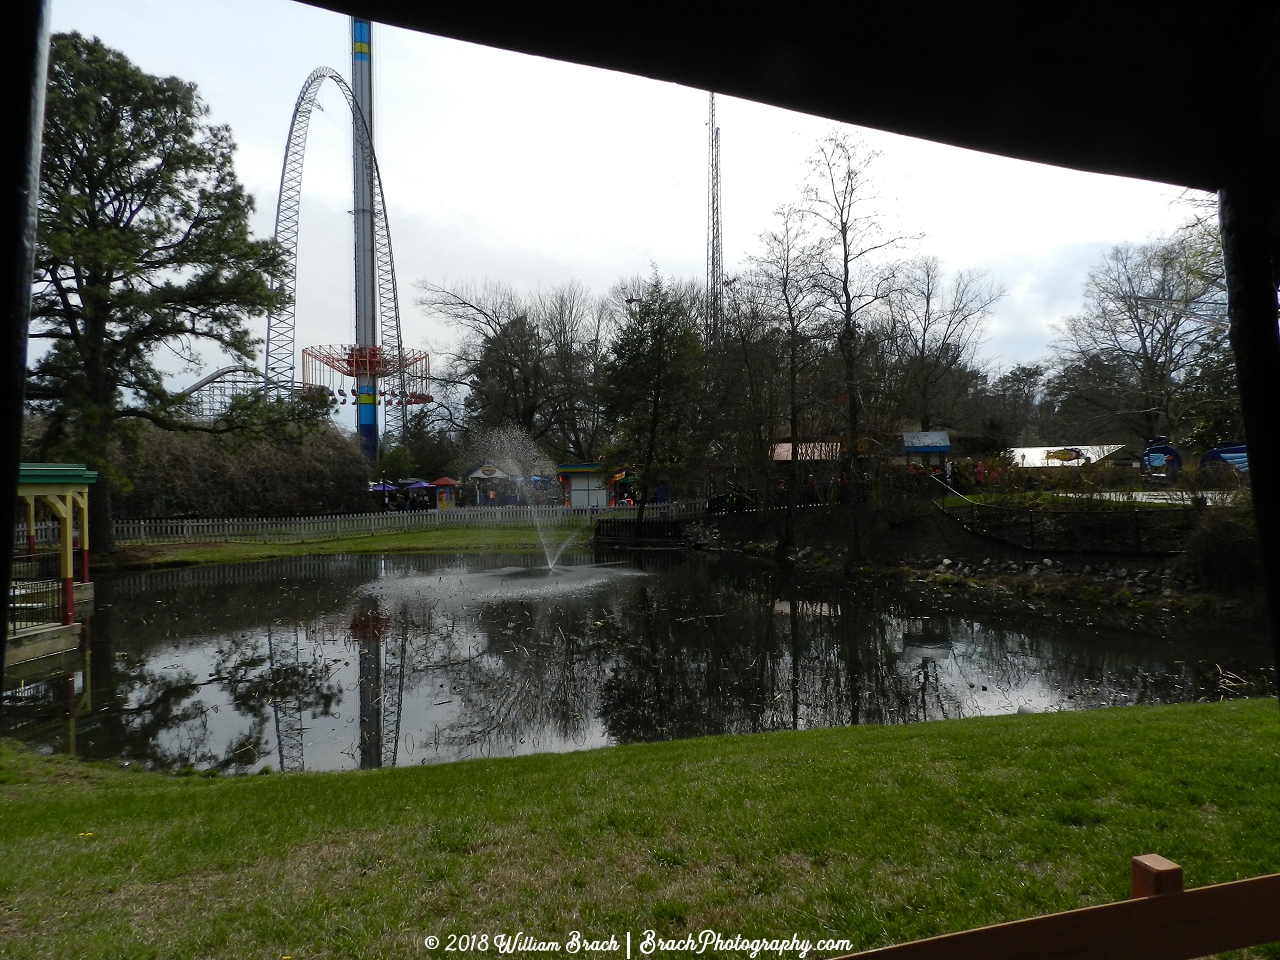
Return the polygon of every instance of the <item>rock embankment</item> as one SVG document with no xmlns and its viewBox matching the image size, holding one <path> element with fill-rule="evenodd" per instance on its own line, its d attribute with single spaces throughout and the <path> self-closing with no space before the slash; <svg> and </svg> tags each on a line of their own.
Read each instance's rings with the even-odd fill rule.
<svg viewBox="0 0 1280 960">
<path fill-rule="evenodd" d="M 1227 618 L 1234 621 L 1263 623 L 1265 614 L 1261 596 L 1256 591 L 1230 595 L 1217 591 L 1182 570 L 1173 558 L 1123 558 L 1076 557 L 1065 559 L 935 555 L 887 558 L 856 568 L 852 578 L 894 579 L 938 592 L 945 598 L 965 598 L 994 605 L 1051 610 L 1094 618 L 1100 616 L 1137 622 L 1190 616 Z M 780 558 L 800 576 L 816 580 L 846 580 L 843 550 L 825 551 L 806 547 Z M 776 542 L 762 541 L 736 545 L 728 551 L 777 560 Z"/>
</svg>

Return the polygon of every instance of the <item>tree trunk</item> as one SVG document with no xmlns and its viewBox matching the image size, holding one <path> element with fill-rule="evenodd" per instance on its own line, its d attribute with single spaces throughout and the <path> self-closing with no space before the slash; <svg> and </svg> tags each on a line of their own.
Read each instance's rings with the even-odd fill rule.
<svg viewBox="0 0 1280 960">
<path fill-rule="evenodd" d="M 795 338 L 793 334 L 789 359 L 789 423 L 791 444 L 786 516 L 783 537 L 779 543 L 779 554 L 794 547 L 795 539 L 796 505 L 797 495 L 800 488 L 799 475 L 799 422 L 797 392 L 797 383 L 798 377 Z"/>
<path fill-rule="evenodd" d="M 845 370 L 849 432 L 848 477 L 848 501 L 846 505 L 846 530 L 847 544 L 846 571 L 863 558 L 857 519 L 857 470 L 858 460 L 857 447 L 860 424 L 860 397 L 856 367 L 856 344 L 851 330 L 846 330 L 842 342 L 842 354 Z"/>
<path fill-rule="evenodd" d="M 652 399 L 652 408 L 650 428 L 645 460 L 642 470 L 640 486 L 640 498 L 636 518 L 636 537 L 640 536 L 644 514 L 649 498 L 651 486 L 651 472 L 656 450 L 656 437 L 660 420 L 661 406 L 661 392 L 660 387 Z"/>
<path fill-rule="evenodd" d="M 90 549 L 93 554 L 112 553 L 115 549 L 111 487 L 104 470 L 99 470 L 97 482 L 89 486 L 89 539 Z"/>
</svg>

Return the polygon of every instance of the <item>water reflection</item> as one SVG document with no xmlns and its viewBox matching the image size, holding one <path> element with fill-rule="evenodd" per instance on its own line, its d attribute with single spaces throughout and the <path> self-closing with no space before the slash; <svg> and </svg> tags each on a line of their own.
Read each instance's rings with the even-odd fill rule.
<svg viewBox="0 0 1280 960">
<path fill-rule="evenodd" d="M 539 557 L 465 556 L 317 557 L 240 566 L 129 575 L 103 581 L 93 624 L 94 715 L 78 735 L 81 753 L 139 761 L 156 768 L 213 767 L 238 773 L 268 764 L 281 770 L 375 767 L 717 734 L 932 719 L 1234 696 L 1275 694 L 1268 643 L 1261 636 L 1204 634 L 1194 629 L 1165 638 L 979 611 L 942 612 L 902 593 L 816 590 L 767 568 L 719 556 L 658 557 L 635 561 L 583 554 L 549 573 Z"/>
</svg>

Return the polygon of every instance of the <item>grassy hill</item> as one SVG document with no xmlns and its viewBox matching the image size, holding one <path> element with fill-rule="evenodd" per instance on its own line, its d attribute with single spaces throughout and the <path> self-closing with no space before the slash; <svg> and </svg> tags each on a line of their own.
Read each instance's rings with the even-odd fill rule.
<svg viewBox="0 0 1280 960">
<path fill-rule="evenodd" d="M 0 952 L 7 957 L 147 958 L 226 957 L 442 957 L 450 934 L 489 936 L 518 933 L 564 942 L 574 929 L 591 938 L 665 936 L 711 928 L 726 936 L 847 937 L 857 949 L 1126 897 L 1130 856 L 1155 851 L 1184 865 L 1188 888 L 1280 870 L 1280 713 L 1271 699 L 728 737 L 378 771 L 213 778 L 167 776 L 0 747 Z"/>
</svg>

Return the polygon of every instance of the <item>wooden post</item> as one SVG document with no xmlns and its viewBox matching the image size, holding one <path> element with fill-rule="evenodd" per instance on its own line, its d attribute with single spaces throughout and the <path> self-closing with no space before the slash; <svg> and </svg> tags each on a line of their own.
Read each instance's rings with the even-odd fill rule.
<svg viewBox="0 0 1280 960">
<path fill-rule="evenodd" d="M 0 86 L 6 93 L 0 100 L 0 127 L 6 134 L 0 149 L 0 167 L 9 171 L 0 194 L 0 423 L 0 504 L 4 507 L 2 528 L 12 532 L 16 518 L 27 352 L 27 336 L 35 249 L 37 204 L 49 34 L 49 0 L 21 0 L 6 5 L 6 55 L 0 70 Z M 12 603 L 11 582 L 13 551 L 10 543 L 0 554 L 0 594 L 6 607 Z M 7 623 L 0 633 L 0 665 L 4 660 L 8 634 Z"/>
<path fill-rule="evenodd" d="M 88 496 L 87 489 L 84 496 L 75 498 L 80 509 L 81 521 L 81 582 L 86 583 L 90 582 L 89 563 L 89 529 Z"/>
<path fill-rule="evenodd" d="M 68 675 L 63 681 L 63 692 L 64 706 L 68 722 L 68 753 L 72 755 L 76 754 L 76 744 L 75 740 L 76 726 L 75 682 L 73 675 Z"/>
<path fill-rule="evenodd" d="M 1275 661 L 1280 666 L 1280 426 L 1275 415 L 1275 384 L 1280 381 L 1280 334 L 1277 330 L 1277 294 L 1272 239 L 1272 218 L 1277 206 L 1266 175 L 1261 169 L 1245 169 L 1238 174 L 1239 179 L 1219 192 L 1219 212 L 1228 296 L 1229 334 L 1237 368 L 1258 539 L 1264 565 L 1264 583 Z M 1275 158 L 1273 152 L 1256 143 L 1252 148 L 1259 168 Z"/>
<path fill-rule="evenodd" d="M 1157 854 L 1134 856 L 1131 861 L 1131 899 L 1177 894 L 1183 892 L 1183 870 L 1179 865 Z"/>
<path fill-rule="evenodd" d="M 62 624 L 70 624 L 74 622 L 74 567 L 72 543 L 73 506 L 72 498 L 69 494 L 64 497 L 60 495 L 45 495 L 44 499 L 54 510 L 58 517 L 60 537 L 60 575 L 62 586 Z"/>
</svg>

